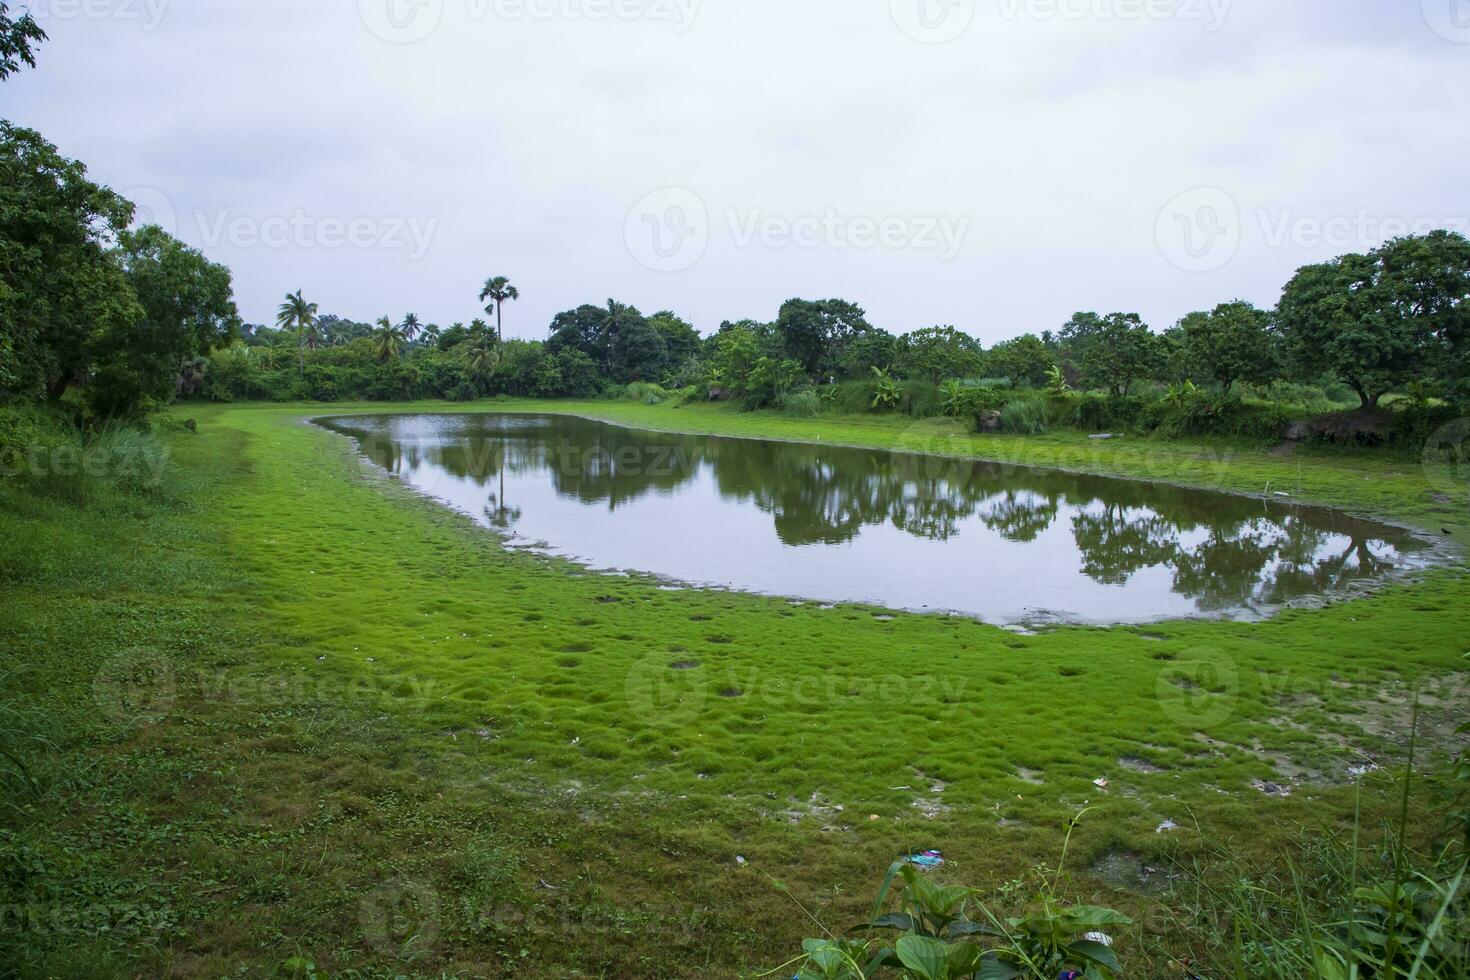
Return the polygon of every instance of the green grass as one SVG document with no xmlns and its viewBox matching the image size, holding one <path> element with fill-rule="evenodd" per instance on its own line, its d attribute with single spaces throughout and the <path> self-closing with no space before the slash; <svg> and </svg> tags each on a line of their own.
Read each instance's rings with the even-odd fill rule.
<svg viewBox="0 0 1470 980">
<path fill-rule="evenodd" d="M 50 741 L 35 752 L 38 791 L 17 792 L 0 831 L 0 906 L 0 959 L 22 976 L 277 974 L 297 955 L 332 973 L 718 976 L 778 962 L 813 928 L 753 867 L 780 878 L 806 906 L 855 922 L 884 866 L 903 849 L 940 846 L 960 879 L 999 885 L 1054 854 L 1061 827 L 1084 801 L 1100 807 L 1073 839 L 1076 894 L 1139 912 L 1168 905 L 1085 871 L 1192 852 L 1203 835 L 1267 857 L 1303 827 L 1352 817 L 1346 768 L 1362 750 L 1388 762 L 1403 743 L 1411 687 L 1427 684 L 1431 743 L 1458 709 L 1470 582 L 1457 566 L 1367 599 L 1247 624 L 1182 621 L 1137 628 L 1067 628 L 1027 637 L 962 619 L 807 604 L 592 574 L 562 562 L 503 551 L 486 531 L 356 463 L 347 441 L 298 420 L 349 411 L 564 410 L 656 428 L 969 454 L 1259 493 L 1279 491 L 1465 537 L 1462 502 L 1409 458 L 1304 451 L 1282 458 L 1250 445 L 967 435 L 956 422 L 885 417 L 799 418 L 710 406 L 494 402 L 481 404 L 179 407 L 200 431 L 169 434 L 170 461 L 159 493 L 102 495 L 80 506 L 5 486 L 0 514 L 0 643 L 15 672 L 0 679 L 0 704 L 19 692 L 43 719 L 10 737 Z M 1162 964 L 1179 946 L 1166 929 L 1126 937 L 1133 962 Z M 1289 798 L 1265 797 L 1251 786 L 1287 772 L 1311 774 Z M 1156 835 L 1165 818 L 1185 829 Z"/>
</svg>

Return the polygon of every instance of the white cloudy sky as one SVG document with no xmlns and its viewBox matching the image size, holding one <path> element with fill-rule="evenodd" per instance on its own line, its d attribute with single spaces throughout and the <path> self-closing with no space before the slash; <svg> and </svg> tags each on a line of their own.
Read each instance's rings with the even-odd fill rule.
<svg viewBox="0 0 1470 980">
<path fill-rule="evenodd" d="M 410 311 L 443 324 L 476 316 L 478 285 L 487 274 L 508 274 L 524 296 L 508 313 L 508 334 L 540 337 L 555 311 L 612 296 L 646 310 L 673 308 L 709 332 L 724 318 L 770 318 L 789 296 L 852 298 L 893 332 L 949 322 L 987 341 L 1058 326 L 1076 309 L 1135 310 L 1160 329 L 1190 310 L 1239 296 L 1269 305 L 1297 265 L 1368 246 L 1414 222 L 1462 227 L 1469 211 L 1470 1 L 1458 0 L 983 0 L 849 0 L 34 0 L 31 7 L 50 35 L 40 66 L 0 87 L 0 113 L 37 129 L 233 272 L 243 315 L 265 322 L 283 293 L 300 287 L 326 311 L 365 320 Z M 652 249 L 645 215 L 708 234 L 661 241 L 678 248 L 664 263 Z M 752 222 L 804 232 L 827 215 L 834 232 L 794 242 L 747 233 Z M 864 223 L 897 218 L 890 244 L 863 247 Z M 965 233 L 953 257 L 932 246 L 934 222 Z M 358 243 L 339 240 L 354 222 Z"/>
</svg>

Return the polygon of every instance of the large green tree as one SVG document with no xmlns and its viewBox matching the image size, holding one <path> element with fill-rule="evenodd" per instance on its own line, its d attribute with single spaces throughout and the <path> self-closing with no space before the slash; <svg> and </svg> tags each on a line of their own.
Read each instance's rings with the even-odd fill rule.
<svg viewBox="0 0 1470 980">
<path fill-rule="evenodd" d="M 809 378 L 820 380 L 835 375 L 841 363 L 846 346 L 857 337 L 864 335 L 872 329 L 862 309 L 853 303 L 838 299 L 818 300 L 791 299 L 782 305 L 775 325 L 785 356 L 798 362 Z"/>
<path fill-rule="evenodd" d="M 900 339 L 884 329 L 876 328 L 853 338 L 846 345 L 839 359 L 839 374 L 847 378 L 870 378 L 874 368 L 885 373 L 893 371 L 900 352 Z"/>
<path fill-rule="evenodd" d="M 1006 378 L 1014 388 L 1025 384 L 1039 386 L 1047 380 L 1048 373 L 1055 365 L 1053 353 L 1039 337 L 1028 333 L 995 345 L 986 357 L 987 371 L 993 375 Z"/>
<path fill-rule="evenodd" d="M 670 313 L 660 313 L 650 320 L 636 308 L 609 298 L 605 306 L 588 304 L 557 314 L 553 319 L 546 347 L 549 354 L 555 355 L 564 350 L 577 350 L 587 355 L 603 375 L 619 382 L 660 379 L 665 369 L 672 364 L 667 337 L 671 338 L 678 349 L 692 350 L 697 337 L 692 328 Z"/>
<path fill-rule="evenodd" d="M 1270 380 L 1274 374 L 1277 360 L 1270 330 L 1271 316 L 1247 302 L 1239 300 L 1218 305 L 1214 310 L 1190 313 L 1181 319 L 1171 337 L 1178 343 L 1176 354 L 1186 376 L 1192 375 L 1218 383 L 1223 391 L 1229 392 L 1237 381 L 1257 383 Z"/>
<path fill-rule="evenodd" d="M 619 381 L 659 380 L 667 359 L 666 348 L 660 332 L 636 308 L 608 299 L 606 333 L 609 364 L 612 376 Z"/>
<path fill-rule="evenodd" d="M 233 297 L 230 271 L 153 225 L 121 234 L 114 256 L 143 313 L 95 338 L 94 360 L 86 388 L 89 405 L 101 416 L 133 415 L 153 403 L 164 403 L 174 392 L 181 362 L 207 355 L 212 348 L 227 344 L 238 335 L 240 320 Z"/>
<path fill-rule="evenodd" d="M 648 322 L 658 333 L 662 340 L 668 364 L 671 368 L 680 366 L 697 355 L 701 344 L 701 338 L 695 327 L 670 310 L 662 310 L 648 317 Z"/>
<path fill-rule="evenodd" d="M 898 349 L 894 364 L 897 371 L 902 377 L 922 379 L 935 383 L 945 380 L 972 377 L 978 373 L 982 364 L 982 347 L 974 338 L 952 326 L 945 325 L 918 329 L 898 338 Z"/>
<path fill-rule="evenodd" d="M 1394 239 L 1368 254 L 1348 254 L 1331 261 L 1301 268 L 1283 290 L 1276 317 L 1298 375 L 1309 378 L 1330 374 L 1338 377 L 1358 394 L 1362 408 L 1376 408 L 1384 394 L 1404 384 L 1440 375 L 1454 381 L 1462 377 L 1454 351 L 1463 350 L 1470 285 L 1470 243 L 1456 233 L 1438 231 L 1427 235 Z"/>
<path fill-rule="evenodd" d="M 1387 295 L 1386 303 L 1394 316 L 1420 324 L 1430 337 L 1428 370 L 1461 398 L 1470 394 L 1470 240 L 1459 233 L 1438 229 L 1426 235 L 1394 239 L 1374 253 L 1381 269 L 1380 282 Z"/>
<path fill-rule="evenodd" d="M 608 324 L 608 308 L 592 304 L 583 304 L 577 308 L 559 313 L 554 316 L 550 326 L 550 335 L 546 343 L 547 349 L 554 353 L 564 349 L 575 349 L 587 354 L 603 372 L 607 369 L 606 331 Z"/>
<path fill-rule="evenodd" d="M 65 158 L 36 132 L 0 120 L 0 322 L 9 343 L 0 372 L 10 393 L 29 395 L 44 392 L 55 401 L 72 385 L 85 381 L 100 348 L 115 333 L 130 327 L 144 314 L 120 266 L 108 252 L 132 219 L 133 205 L 110 190 L 88 180 L 82 163 Z"/>
<path fill-rule="evenodd" d="M 1163 346 L 1159 337 L 1151 331 L 1137 313 L 1111 313 L 1094 321 L 1077 319 L 1096 315 L 1078 314 L 1063 331 L 1064 337 L 1070 328 L 1079 323 L 1085 323 L 1086 328 L 1073 334 L 1073 342 L 1079 344 L 1081 351 L 1080 364 L 1084 381 L 1088 386 L 1104 388 L 1115 397 L 1126 396 L 1134 383 L 1157 376 L 1163 367 Z"/>
</svg>

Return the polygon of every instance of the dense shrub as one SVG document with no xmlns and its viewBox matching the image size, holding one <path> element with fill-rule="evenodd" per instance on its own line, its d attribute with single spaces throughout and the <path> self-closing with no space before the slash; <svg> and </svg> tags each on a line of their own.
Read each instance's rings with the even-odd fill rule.
<svg viewBox="0 0 1470 980">
<path fill-rule="evenodd" d="M 921 380 L 911 380 L 900 383 L 901 397 L 898 410 L 915 418 L 924 418 L 937 416 L 943 414 L 942 399 L 939 387 L 929 381 Z"/>
<path fill-rule="evenodd" d="M 1419 449 L 1425 446 L 1438 430 L 1459 418 L 1461 414 L 1457 407 L 1446 405 L 1435 405 L 1423 400 L 1409 398 L 1393 405 L 1393 442 L 1407 449 Z"/>
<path fill-rule="evenodd" d="M 1108 396 L 1088 392 L 1075 401 L 1075 415 L 1072 425 L 1091 432 L 1112 431 L 1136 431 L 1151 402 L 1140 396 Z"/>
<path fill-rule="evenodd" d="M 815 389 L 806 389 L 798 392 L 790 393 L 783 397 L 779 406 L 783 413 L 795 417 L 812 417 L 818 415 L 824 407 L 823 400 Z"/>
<path fill-rule="evenodd" d="M 660 404 L 672 397 L 670 392 L 659 385 L 648 382 L 636 381 L 620 387 L 620 398 L 650 405 Z"/>
<path fill-rule="evenodd" d="M 821 389 L 824 399 L 831 410 L 839 414 L 861 414 L 869 411 L 874 396 L 875 384 L 872 379 L 839 382 Z"/>
<path fill-rule="evenodd" d="M 1340 386 L 1349 396 L 1345 399 L 1331 397 L 1323 387 L 1282 381 L 1277 381 L 1267 385 L 1241 385 L 1237 386 L 1243 398 L 1248 401 L 1263 401 L 1277 404 L 1294 414 L 1319 414 L 1358 404 L 1358 399 L 1344 386 Z"/>
<path fill-rule="evenodd" d="M 1279 439 L 1292 417 L 1277 405 L 1249 404 L 1234 395 L 1195 389 L 1187 392 L 1178 392 L 1149 404 L 1139 419 L 1139 428 L 1163 437 L 1198 436 L 1240 437 L 1267 440 Z"/>
<path fill-rule="evenodd" d="M 998 387 L 976 384 L 949 383 L 945 388 L 942 406 L 944 414 L 959 418 L 973 418 L 982 413 L 997 410 L 1006 402 L 1007 394 Z"/>
<path fill-rule="evenodd" d="M 1042 398 L 1034 396 L 1023 396 L 1010 399 L 1000 410 L 1000 427 L 1002 432 L 1023 435 L 1039 435 L 1048 431 L 1047 406 Z"/>
<path fill-rule="evenodd" d="M 28 410 L 0 408 L 0 479 L 15 480 L 33 494 L 84 505 L 106 492 L 115 491 L 132 494 L 151 492 L 160 487 L 168 460 L 168 452 L 156 434 L 135 423 L 112 421 L 87 430 L 60 414 L 39 409 Z"/>
</svg>

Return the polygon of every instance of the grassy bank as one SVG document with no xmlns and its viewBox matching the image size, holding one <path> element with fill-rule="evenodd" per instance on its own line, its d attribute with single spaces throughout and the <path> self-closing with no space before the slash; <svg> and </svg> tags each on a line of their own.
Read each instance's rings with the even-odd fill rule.
<svg viewBox="0 0 1470 980">
<path fill-rule="evenodd" d="M 1081 805 L 1098 807 L 1074 838 L 1072 890 L 1081 897 L 1151 915 L 1119 945 L 1144 972 L 1188 951 L 1148 868 L 1215 840 L 1267 859 L 1300 831 L 1343 826 L 1355 806 L 1349 766 L 1392 762 L 1403 749 L 1413 688 L 1422 688 L 1427 742 L 1442 749 L 1459 710 L 1470 579 L 1446 568 L 1366 600 L 1286 613 L 1264 624 L 1177 622 L 1137 628 L 1065 628 L 1027 637 L 964 620 L 679 589 L 505 551 L 483 530 L 357 463 L 345 439 L 299 423 L 303 416 L 359 411 L 467 410 L 467 405 L 187 407 L 199 430 L 169 429 L 170 460 L 156 485 L 71 503 L 5 483 L 0 540 L 8 740 L 28 748 L 32 774 L 4 815 L 1 951 L 20 975 L 278 975 L 303 966 L 373 975 L 717 976 L 778 962 L 813 928 L 762 871 L 839 928 L 857 920 L 887 862 L 905 850 L 940 846 L 955 877 L 996 888 L 1056 854 L 1060 828 Z M 711 406 L 501 402 L 468 410 L 565 410 L 655 428 L 969 454 L 1337 504 L 1470 541 L 1452 488 L 1409 458 L 1302 451 L 1283 456 L 1246 444 L 971 436 L 951 421 L 869 417 L 802 420 Z M 1390 802 L 1387 773 L 1365 778 L 1369 815 Z M 1294 781 L 1290 796 L 1264 795 L 1253 784 Z"/>
</svg>

